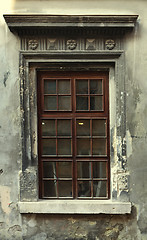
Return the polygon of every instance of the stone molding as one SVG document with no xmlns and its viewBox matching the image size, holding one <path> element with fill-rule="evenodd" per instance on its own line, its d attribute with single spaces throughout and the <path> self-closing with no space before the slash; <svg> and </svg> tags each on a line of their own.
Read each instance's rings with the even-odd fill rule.
<svg viewBox="0 0 147 240">
<path fill-rule="evenodd" d="M 4 16 L 5 20 L 9 27 L 21 27 L 30 25 L 35 27 L 40 26 L 48 26 L 52 27 L 57 26 L 59 27 L 65 25 L 63 26 L 82 27 L 89 27 L 87 26 L 94 27 L 108 27 L 106 26 L 113 27 L 134 27 L 134 25 L 138 17 L 138 15 L 46 15 L 36 14 L 38 15 L 32 14 L 5 14 Z"/>
<path fill-rule="evenodd" d="M 138 16 L 139 15 L 43 15 L 37 14 L 39 15 L 31 14 L 5 14 L 4 17 L 7 24 L 9 28 L 12 32 L 16 32 L 19 34 L 34 33 L 33 30 L 35 30 L 35 32 L 40 32 L 43 28 L 43 30 L 60 29 L 66 29 L 68 32 L 69 28 L 71 29 L 84 29 L 82 30 L 89 29 L 104 29 L 111 28 L 111 32 L 113 28 L 118 29 L 126 28 L 127 29 L 133 28 L 135 26 Z"/>
<path fill-rule="evenodd" d="M 131 203 L 127 202 L 118 202 L 106 201 L 96 200 L 92 201 L 84 200 L 56 200 L 52 200 L 46 201 L 48 200 L 42 200 L 44 201 L 32 202 L 19 202 L 18 205 L 20 213 L 24 214 L 28 213 L 49 214 L 130 214 L 131 212 Z"/>
</svg>

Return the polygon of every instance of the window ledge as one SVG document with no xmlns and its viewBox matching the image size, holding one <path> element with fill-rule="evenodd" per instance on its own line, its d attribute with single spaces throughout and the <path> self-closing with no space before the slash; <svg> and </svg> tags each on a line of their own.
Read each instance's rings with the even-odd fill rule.
<svg viewBox="0 0 147 240">
<path fill-rule="evenodd" d="M 95 201 L 83 200 L 41 200 L 37 202 L 19 202 L 18 204 L 20 213 L 25 214 L 29 213 L 48 214 L 127 214 L 131 213 L 131 203 L 129 202 L 114 202 L 107 200 L 109 201 L 93 200 Z"/>
</svg>

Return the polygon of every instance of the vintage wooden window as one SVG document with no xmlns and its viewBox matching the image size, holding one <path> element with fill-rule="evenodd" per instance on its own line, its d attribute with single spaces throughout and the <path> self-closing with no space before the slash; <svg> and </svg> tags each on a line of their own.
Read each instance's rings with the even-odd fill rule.
<svg viewBox="0 0 147 240">
<path fill-rule="evenodd" d="M 38 145 L 39 165 L 39 174 L 40 198 L 49 199 L 53 198 L 58 199 L 66 198 L 71 199 L 108 199 L 110 182 L 109 177 L 109 89 L 108 72 L 60 72 L 38 71 L 38 137 L 39 141 Z"/>
</svg>

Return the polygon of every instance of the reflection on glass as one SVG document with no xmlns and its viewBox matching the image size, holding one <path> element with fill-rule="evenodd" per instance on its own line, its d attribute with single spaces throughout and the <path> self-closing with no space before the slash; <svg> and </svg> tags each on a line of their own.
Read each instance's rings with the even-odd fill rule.
<svg viewBox="0 0 147 240">
<path fill-rule="evenodd" d="M 78 181 L 78 197 L 90 197 L 91 195 L 91 181 Z"/>
<path fill-rule="evenodd" d="M 90 178 L 91 176 L 91 163 L 89 162 L 77 162 L 77 177 L 80 178 Z"/>
<path fill-rule="evenodd" d="M 88 94 L 88 80 L 76 80 L 76 94 Z"/>
<path fill-rule="evenodd" d="M 44 94 L 56 94 L 56 80 L 46 80 L 48 79 L 44 80 Z"/>
<path fill-rule="evenodd" d="M 101 96 L 91 96 L 90 99 L 90 110 L 100 110 L 98 111 L 103 110 L 103 102 L 102 101 L 103 97 Z"/>
<path fill-rule="evenodd" d="M 76 124 L 77 136 L 90 136 L 90 120 L 86 120 L 80 119 L 81 120 L 77 120 Z"/>
<path fill-rule="evenodd" d="M 58 139 L 58 155 L 71 155 L 71 139 Z"/>
<path fill-rule="evenodd" d="M 92 152 L 93 150 L 93 155 L 106 155 L 106 139 L 95 139 L 91 140 L 93 141 L 93 147 Z"/>
<path fill-rule="evenodd" d="M 71 136 L 71 120 L 58 120 L 57 123 L 57 135 L 60 136 Z"/>
<path fill-rule="evenodd" d="M 44 181 L 44 197 L 57 197 L 57 181 L 55 180 L 53 181 Z"/>
<path fill-rule="evenodd" d="M 59 106 L 59 110 L 69 110 L 67 111 L 71 110 L 71 97 L 67 96 L 59 96 L 58 98 Z"/>
<path fill-rule="evenodd" d="M 72 176 L 72 163 L 70 162 L 58 162 L 58 177 L 61 178 L 71 178 Z"/>
<path fill-rule="evenodd" d="M 56 135 L 55 126 L 55 120 L 42 120 L 42 135 L 45 136 L 55 136 Z"/>
<path fill-rule="evenodd" d="M 106 197 L 107 195 L 107 182 L 105 181 L 93 181 L 93 196 L 96 197 Z"/>
<path fill-rule="evenodd" d="M 56 96 L 45 96 L 44 99 L 44 106 L 45 110 L 57 110 L 57 100 Z"/>
<path fill-rule="evenodd" d="M 46 178 L 57 178 L 56 173 L 56 162 L 43 162 L 43 177 Z"/>
<path fill-rule="evenodd" d="M 93 162 L 93 178 L 106 178 L 106 162 Z"/>
<path fill-rule="evenodd" d="M 58 94 L 70 94 L 70 80 L 58 80 Z"/>
<path fill-rule="evenodd" d="M 98 94 L 98 80 L 90 80 L 90 94 Z"/>
<path fill-rule="evenodd" d="M 43 151 L 43 155 L 56 155 L 56 140 L 54 139 L 43 139 L 42 141 Z"/>
<path fill-rule="evenodd" d="M 92 120 L 92 135 L 95 136 L 106 136 L 106 120 Z"/>
<path fill-rule="evenodd" d="M 90 139 L 77 139 L 77 155 L 90 155 Z"/>
<path fill-rule="evenodd" d="M 90 80 L 90 94 L 102 94 L 102 80 L 92 79 L 94 80 Z"/>
<path fill-rule="evenodd" d="M 72 197 L 72 181 L 59 181 L 58 183 L 59 197 Z"/>
<path fill-rule="evenodd" d="M 84 96 L 77 96 L 76 99 L 76 109 L 79 110 L 88 110 L 88 97 Z"/>
</svg>

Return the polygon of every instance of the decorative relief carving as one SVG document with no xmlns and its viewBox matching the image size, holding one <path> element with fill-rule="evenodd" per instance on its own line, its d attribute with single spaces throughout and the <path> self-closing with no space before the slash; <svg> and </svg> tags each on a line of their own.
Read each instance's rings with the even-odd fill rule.
<svg viewBox="0 0 147 240">
<path fill-rule="evenodd" d="M 70 40 L 67 40 L 66 45 L 67 45 L 67 49 L 72 50 L 74 50 L 77 46 L 77 41 L 72 39 L 68 39 Z"/>
<path fill-rule="evenodd" d="M 41 37 L 35 36 L 34 34 L 34 39 L 31 39 L 28 37 L 23 36 L 21 43 L 21 49 L 23 50 L 30 51 L 28 50 L 44 51 L 48 50 L 49 51 L 57 51 L 61 50 L 62 51 L 67 50 L 71 50 L 71 51 L 75 49 L 79 51 L 87 50 L 95 52 L 96 50 L 99 51 L 103 50 L 107 51 L 108 50 L 112 50 L 115 46 L 115 50 L 121 50 L 123 45 L 120 45 L 119 41 L 121 40 L 117 39 L 115 40 L 111 39 L 107 39 L 102 37 L 98 35 L 97 37 L 93 38 L 85 38 L 84 36 L 79 39 L 67 39 L 65 35 L 65 37 L 59 37 L 61 36 L 56 37 L 55 35 L 49 35 Z"/>
<path fill-rule="evenodd" d="M 38 45 L 39 45 L 37 40 L 33 39 L 34 40 L 29 40 L 28 43 L 29 49 L 33 50 L 37 49 Z"/>
<path fill-rule="evenodd" d="M 56 50 L 57 48 L 57 43 L 56 39 L 48 39 L 47 42 L 47 49 L 50 50 Z"/>
<path fill-rule="evenodd" d="M 86 42 L 86 50 L 95 50 L 96 48 L 96 43 L 95 39 L 87 39 Z"/>
<path fill-rule="evenodd" d="M 109 39 L 105 41 L 105 45 L 108 50 L 110 50 L 114 49 L 115 45 L 115 41 L 111 39 Z"/>
</svg>

